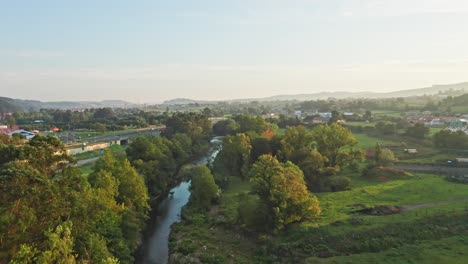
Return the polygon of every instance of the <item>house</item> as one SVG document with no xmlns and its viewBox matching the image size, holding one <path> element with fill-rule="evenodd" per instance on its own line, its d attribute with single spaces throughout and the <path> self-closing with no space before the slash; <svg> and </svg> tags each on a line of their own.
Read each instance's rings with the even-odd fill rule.
<svg viewBox="0 0 468 264">
<path fill-rule="evenodd" d="M 417 149 L 405 149 L 405 153 L 406 152 L 409 154 L 414 154 L 418 153 Z"/>
<path fill-rule="evenodd" d="M 314 117 L 312 120 L 312 124 L 321 124 L 325 123 L 325 122 L 322 117 Z"/>
<path fill-rule="evenodd" d="M 302 111 L 298 110 L 294 112 L 295 117 L 299 119 L 302 119 Z"/>
<path fill-rule="evenodd" d="M 428 127 L 440 127 L 444 125 L 444 123 L 441 118 L 429 117 L 425 118 L 424 119 L 424 125 Z"/>
<path fill-rule="evenodd" d="M 28 141 L 29 140 L 35 137 L 37 135 L 33 133 L 28 131 L 22 130 L 15 130 L 9 133 L 8 134 L 8 135 L 13 136 L 14 134 L 18 134 L 25 137 Z"/>
</svg>

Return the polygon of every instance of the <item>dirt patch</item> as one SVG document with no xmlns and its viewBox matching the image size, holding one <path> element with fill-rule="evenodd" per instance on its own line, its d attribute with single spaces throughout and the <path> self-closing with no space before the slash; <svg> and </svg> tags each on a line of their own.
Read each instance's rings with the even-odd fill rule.
<svg viewBox="0 0 468 264">
<path fill-rule="evenodd" d="M 362 209 L 355 212 L 368 215 L 384 216 L 385 215 L 397 214 L 401 212 L 402 211 L 401 208 L 400 208 L 396 206 L 377 206 L 373 207 Z"/>
</svg>

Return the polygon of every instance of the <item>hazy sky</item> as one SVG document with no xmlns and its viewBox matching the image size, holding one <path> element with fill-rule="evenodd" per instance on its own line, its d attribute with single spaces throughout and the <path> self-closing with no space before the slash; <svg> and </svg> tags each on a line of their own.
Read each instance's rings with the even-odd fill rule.
<svg viewBox="0 0 468 264">
<path fill-rule="evenodd" d="M 201 99 L 217 99 L 259 97 L 281 94 L 311 93 L 321 91 L 389 91 L 468 81 L 468 1 L 464 0 L 193 0 L 189 1 L 173 0 L 82 0 L 78 1 L 48 0 L 0 0 L 0 96 L 45 100 L 87 100 L 122 99 L 137 102 L 157 102 L 178 97 Z"/>
</svg>

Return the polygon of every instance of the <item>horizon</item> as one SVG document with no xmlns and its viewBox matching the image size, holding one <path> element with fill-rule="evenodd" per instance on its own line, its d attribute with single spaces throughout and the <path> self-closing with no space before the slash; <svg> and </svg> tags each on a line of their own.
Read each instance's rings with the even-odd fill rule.
<svg viewBox="0 0 468 264">
<path fill-rule="evenodd" d="M 295 96 L 328 93 L 357 93 L 380 94 L 410 91 L 414 90 L 432 88 L 439 86 L 451 86 L 463 84 L 468 84 L 468 82 L 460 82 L 462 83 L 440 84 L 434 84 L 430 86 L 426 87 L 413 88 L 409 89 L 392 91 L 383 92 L 361 91 L 354 92 L 338 91 L 322 91 L 311 93 L 289 94 L 276 94 L 263 97 L 242 97 L 227 99 L 208 99 L 200 98 L 178 97 L 171 98 L 161 101 L 157 101 L 137 102 L 123 99 L 115 98 L 106 98 L 99 100 L 45 100 L 22 98 L 14 98 L 0 95 L 0 97 L 4 97 L 13 99 L 22 100 L 29 101 L 27 100 L 35 101 L 39 101 L 45 103 L 75 102 L 79 102 L 83 103 L 87 102 L 92 103 L 110 101 L 123 101 L 129 103 L 140 105 L 145 104 L 161 104 L 168 101 L 177 100 L 188 100 L 200 102 L 223 102 L 236 101 L 251 100 L 253 101 L 258 100 L 267 99 L 271 97 L 290 96 Z"/>
<path fill-rule="evenodd" d="M 210 0 L 193 2 L 187 1 L 170 2 L 145 0 L 134 3 L 123 1 L 85 1 L 70 3 L 50 1 L 8 2 L 0 3 L 0 34 L 9 37 L 0 43 L 0 96 L 20 99 L 48 101 L 82 101 L 123 100 L 136 103 L 158 103 L 176 98 L 189 98 L 194 100 L 223 101 L 239 99 L 325 92 L 389 92 L 427 87 L 435 85 L 466 82 L 468 67 L 468 37 L 461 33 L 468 22 L 468 3 L 461 0 L 417 0 L 409 2 L 401 0 L 363 1 L 340 1 L 296 0 L 292 1 L 240 0 L 225 2 Z"/>
</svg>

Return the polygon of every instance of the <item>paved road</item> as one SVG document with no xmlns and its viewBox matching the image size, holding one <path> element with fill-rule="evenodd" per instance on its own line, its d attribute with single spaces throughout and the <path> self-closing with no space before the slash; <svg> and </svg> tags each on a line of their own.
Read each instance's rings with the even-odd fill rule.
<svg viewBox="0 0 468 264">
<path fill-rule="evenodd" d="M 396 164 L 395 167 L 408 171 L 415 172 L 422 172 L 435 173 L 452 176 L 453 175 L 468 175 L 468 168 L 456 167 L 451 167 L 432 165 L 423 165 L 403 164 Z"/>
<path fill-rule="evenodd" d="M 144 135 L 160 136 L 160 132 L 157 127 L 156 129 L 145 129 L 128 131 L 127 133 L 123 132 L 123 133 L 119 132 L 118 134 L 112 134 L 82 139 L 81 142 L 74 142 L 67 145 L 67 148 L 78 147 L 79 147 L 84 143 L 98 143 L 107 142 L 115 140 L 122 139 L 132 138 Z"/>
<path fill-rule="evenodd" d="M 82 160 L 77 161 L 76 166 L 82 166 L 87 164 L 92 163 L 98 160 L 101 157 L 97 157 L 93 158 Z"/>
</svg>

